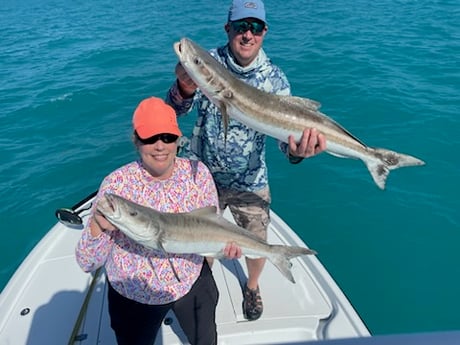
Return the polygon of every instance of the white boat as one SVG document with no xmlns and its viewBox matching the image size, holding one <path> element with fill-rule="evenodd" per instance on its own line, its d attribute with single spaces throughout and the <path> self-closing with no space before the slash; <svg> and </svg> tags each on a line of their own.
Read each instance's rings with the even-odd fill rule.
<svg viewBox="0 0 460 345">
<path fill-rule="evenodd" d="M 59 221 L 33 249 L 14 274 L 0 295 L 0 345 L 50 345 L 54 344 L 109 345 L 117 344 L 109 323 L 106 295 L 107 286 L 104 271 L 93 274 L 84 273 L 76 263 L 74 251 L 82 229 L 88 218 L 90 206 L 95 194 L 93 194 L 72 208 L 76 212 L 57 212 L 58 217 L 74 220 L 73 226 Z M 246 279 L 246 266 L 243 260 L 215 260 L 212 270 L 220 293 L 216 319 L 219 344 L 304 344 L 310 341 L 368 337 L 370 333 L 352 305 L 320 262 L 316 256 L 303 256 L 292 260 L 292 270 L 296 283 L 290 283 L 268 260 L 260 280 L 261 291 L 264 303 L 264 313 L 258 321 L 245 321 L 242 310 L 242 288 Z M 267 242 L 288 245 L 307 246 L 293 230 L 272 211 Z M 174 315 L 170 312 L 165 319 L 155 344 L 187 344 L 186 339 Z M 226 212 L 224 216 L 231 220 L 230 212 Z M 84 223 L 78 225 L 78 219 Z"/>
</svg>

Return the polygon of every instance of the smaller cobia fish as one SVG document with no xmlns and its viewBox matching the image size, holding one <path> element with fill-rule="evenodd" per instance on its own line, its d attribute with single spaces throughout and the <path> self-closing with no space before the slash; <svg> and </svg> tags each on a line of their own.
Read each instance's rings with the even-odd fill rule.
<svg viewBox="0 0 460 345">
<path fill-rule="evenodd" d="M 241 248 L 243 255 L 254 257 L 265 257 L 274 264 L 287 279 L 295 283 L 291 270 L 292 263 L 288 260 L 301 255 L 317 254 L 315 251 L 303 247 L 269 244 L 248 231 L 227 220 L 216 213 L 216 207 L 207 207 L 184 213 L 165 213 L 140 205 L 114 194 L 107 193 L 98 200 L 97 210 L 101 213 L 114 225 L 127 236 L 136 242 L 146 247 L 172 253 L 195 253 L 205 256 L 222 257 L 224 248 L 228 242 L 233 242 Z"/>
<path fill-rule="evenodd" d="M 190 77 L 200 89 L 221 111 L 224 125 L 228 124 L 228 117 L 233 118 L 261 133 L 268 135 L 284 142 L 288 142 L 288 136 L 293 135 L 296 141 L 299 141 L 305 128 L 315 128 L 326 137 L 327 145 L 326 152 L 337 157 L 359 159 L 364 162 L 378 187 L 384 190 L 387 177 L 391 170 L 402 167 L 424 165 L 423 161 L 412 156 L 381 148 L 373 148 L 368 146 L 335 121 L 319 111 L 320 103 L 306 98 L 290 96 L 282 96 L 265 92 L 251 86 L 237 78 L 212 56 L 198 45 L 187 38 L 183 38 L 174 44 L 174 49 L 182 65 Z"/>
</svg>

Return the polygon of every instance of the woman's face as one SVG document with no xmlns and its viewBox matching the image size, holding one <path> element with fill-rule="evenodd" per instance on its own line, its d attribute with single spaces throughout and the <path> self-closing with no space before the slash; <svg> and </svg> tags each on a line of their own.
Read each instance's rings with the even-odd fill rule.
<svg viewBox="0 0 460 345">
<path fill-rule="evenodd" d="M 140 155 L 144 167 L 154 178 L 162 180 L 170 178 L 174 168 L 174 163 L 177 152 L 177 136 L 163 133 L 148 139 L 144 141 L 135 137 L 134 141 Z"/>
</svg>

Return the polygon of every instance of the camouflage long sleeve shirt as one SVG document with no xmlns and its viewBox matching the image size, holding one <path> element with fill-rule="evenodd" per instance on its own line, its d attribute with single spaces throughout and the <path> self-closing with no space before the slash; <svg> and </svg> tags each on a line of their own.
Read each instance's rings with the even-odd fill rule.
<svg viewBox="0 0 460 345">
<path fill-rule="evenodd" d="M 248 127 L 235 119 L 230 119 L 225 140 L 225 131 L 221 111 L 198 89 L 193 98 L 185 99 L 181 96 L 176 81 L 167 93 L 166 100 L 176 111 L 179 117 L 190 112 L 195 105 L 197 112 L 197 119 L 191 136 L 189 145 L 184 150 L 185 154 L 195 159 L 199 159 L 208 166 L 218 187 L 244 191 L 254 191 L 262 189 L 268 186 L 268 173 L 265 159 L 266 143 L 266 136 Z M 262 49 L 253 63 L 245 68 L 236 63 L 229 51 L 228 45 L 214 49 L 210 50 L 210 54 L 238 78 L 253 86 L 266 92 L 284 95 L 290 95 L 290 86 L 287 78 L 280 68 L 273 64 Z M 279 148 L 287 155 L 287 144 L 279 142 Z"/>
</svg>

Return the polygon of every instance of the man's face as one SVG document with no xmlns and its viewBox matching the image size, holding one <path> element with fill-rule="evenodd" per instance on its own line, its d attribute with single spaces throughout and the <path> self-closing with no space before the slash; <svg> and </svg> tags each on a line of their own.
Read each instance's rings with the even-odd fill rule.
<svg viewBox="0 0 460 345">
<path fill-rule="evenodd" d="M 249 65 L 253 62 L 262 46 L 264 37 L 268 29 L 265 23 L 259 20 L 252 18 L 246 18 L 237 21 L 233 21 L 226 24 L 225 27 L 228 37 L 230 48 L 237 61 L 241 66 L 245 67 Z"/>
</svg>

